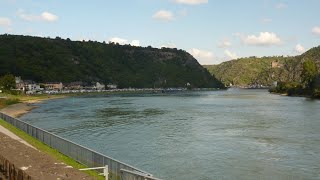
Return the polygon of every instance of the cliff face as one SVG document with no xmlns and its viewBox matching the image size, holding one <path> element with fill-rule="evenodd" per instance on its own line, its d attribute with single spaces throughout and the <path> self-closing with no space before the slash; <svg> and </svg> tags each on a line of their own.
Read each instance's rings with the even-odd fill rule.
<svg viewBox="0 0 320 180">
<path fill-rule="evenodd" d="M 105 83 L 114 83 L 119 85 L 119 87 L 185 87 L 185 84 L 189 83 L 194 87 L 223 87 L 222 83 L 214 77 L 204 68 L 188 53 L 182 50 L 172 49 L 166 48 L 160 49 L 149 47 L 146 48 L 127 45 L 109 44 L 90 41 L 88 42 L 72 41 L 59 38 L 54 39 L 25 36 L 11 35 L 0 35 L 0 76 L 9 73 L 20 76 L 24 79 L 30 79 L 38 82 L 59 81 L 64 82 L 81 81 L 90 83 L 98 81 Z"/>
<path fill-rule="evenodd" d="M 299 56 L 289 57 L 276 56 L 272 57 L 264 57 L 260 58 L 254 57 L 242 58 L 222 63 L 218 65 L 203 66 L 208 69 L 210 73 L 220 80 L 225 84 L 229 85 L 230 83 L 234 85 L 245 86 L 255 84 L 272 85 L 274 81 L 283 82 L 301 82 L 301 75 L 303 62 L 308 59 L 314 61 L 317 65 L 320 71 L 320 46 L 313 48 L 303 54 Z"/>
</svg>

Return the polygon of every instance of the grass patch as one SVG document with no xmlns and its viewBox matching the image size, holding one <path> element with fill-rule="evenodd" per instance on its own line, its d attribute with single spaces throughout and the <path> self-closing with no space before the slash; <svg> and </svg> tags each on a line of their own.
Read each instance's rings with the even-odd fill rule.
<svg viewBox="0 0 320 180">
<path fill-rule="evenodd" d="M 63 94 L 53 94 L 55 95 L 41 94 L 31 95 L 19 94 L 17 95 L 5 93 L 0 93 L 0 97 L 4 98 L 3 99 L 7 98 L 8 99 L 17 99 L 21 101 L 22 102 L 30 101 L 35 100 L 43 100 L 55 98 L 62 98 L 67 96 Z"/>
<path fill-rule="evenodd" d="M 0 98 L 0 109 L 10 105 L 19 103 L 21 101 L 19 99 L 13 98 L 15 99 L 9 98 Z"/>
<path fill-rule="evenodd" d="M 64 162 L 64 163 L 73 167 L 76 169 L 87 168 L 87 167 L 77 162 L 71 158 L 62 154 L 58 151 L 57 150 L 50 147 L 21 130 L 13 126 L 5 121 L 1 119 L 0 120 L 0 125 L 11 131 L 11 132 L 15 134 L 33 146 L 37 149 L 49 155 L 57 160 Z M 106 179 L 102 176 L 98 175 L 99 174 L 95 171 L 82 171 L 90 175 L 99 180 L 103 180 Z"/>
</svg>

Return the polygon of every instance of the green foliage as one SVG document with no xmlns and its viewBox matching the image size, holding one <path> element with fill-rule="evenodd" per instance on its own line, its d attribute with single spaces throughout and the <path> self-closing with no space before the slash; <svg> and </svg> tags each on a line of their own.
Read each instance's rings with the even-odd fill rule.
<svg viewBox="0 0 320 180">
<path fill-rule="evenodd" d="M 4 103 L 6 103 L 4 104 L 8 106 L 11 105 L 16 104 L 20 102 L 19 99 L 6 99 Z"/>
<path fill-rule="evenodd" d="M 16 83 L 15 82 L 15 77 L 11 74 L 7 74 L 1 77 L 0 78 L 0 89 L 6 90 L 10 90 L 15 88 Z"/>
<path fill-rule="evenodd" d="M 271 62 L 276 59 L 280 61 L 282 60 L 282 57 L 265 57 L 261 58 L 253 57 L 243 58 L 222 63 L 223 64 L 205 66 L 209 71 L 210 73 L 214 75 L 224 83 L 227 85 L 231 84 L 236 85 L 242 85 L 242 86 L 254 84 L 271 84 L 271 80 L 269 76 L 266 72 L 268 72 L 271 66 Z"/>
<path fill-rule="evenodd" d="M 305 94 L 305 90 L 301 84 L 296 82 L 279 82 L 277 86 L 276 87 L 269 90 L 271 92 L 284 94 L 288 94 L 290 96 L 296 96 L 303 95 Z"/>
<path fill-rule="evenodd" d="M 5 98 L 0 98 L 0 109 L 10 105 L 19 103 L 21 101 L 19 99 Z"/>
<path fill-rule="evenodd" d="M 117 44 L 111 43 L 108 44 L 90 41 L 86 42 L 82 41 L 72 41 L 59 38 L 54 39 L 25 36 L 7 35 L 0 35 L 0 75 L 10 73 L 23 78 L 41 82 L 57 81 L 64 82 L 82 81 L 87 83 L 100 82 L 105 84 L 112 83 L 117 84 L 119 88 L 134 87 L 138 88 L 165 87 L 185 87 L 185 84 L 189 82 L 193 87 L 223 87 L 222 83 L 210 75 L 210 73 L 205 69 L 189 54 L 182 50 L 164 48 L 160 49 L 149 47 L 146 48 L 127 45 L 122 46 Z"/>
<path fill-rule="evenodd" d="M 316 98 L 320 99 L 320 88 L 315 88 L 313 92 L 312 93 L 312 97 L 315 98 Z"/>
<path fill-rule="evenodd" d="M 299 56 L 291 57 L 276 56 L 272 57 L 263 57 L 259 58 L 255 57 L 242 58 L 222 63 L 218 65 L 209 65 L 204 67 L 208 69 L 210 73 L 227 85 L 231 84 L 236 85 L 242 86 L 246 86 L 254 84 L 260 84 L 270 86 L 276 81 L 279 82 L 303 82 L 302 78 L 303 62 L 307 59 L 311 59 L 319 70 L 320 64 L 320 46 L 318 46 L 309 50 L 305 53 Z M 272 62 L 279 64 L 277 66 L 272 67 Z"/>
<path fill-rule="evenodd" d="M 303 67 L 302 74 L 301 74 L 304 85 L 309 89 L 312 89 L 313 87 L 313 82 L 315 79 L 318 73 L 316 64 L 315 63 L 315 62 L 309 59 L 307 59 L 307 60 L 303 62 Z"/>
</svg>

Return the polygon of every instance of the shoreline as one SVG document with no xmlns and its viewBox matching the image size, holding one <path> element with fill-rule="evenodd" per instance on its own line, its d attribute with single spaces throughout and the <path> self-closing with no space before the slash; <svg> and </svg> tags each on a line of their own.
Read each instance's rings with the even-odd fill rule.
<svg viewBox="0 0 320 180">
<path fill-rule="evenodd" d="M 2 109 L 0 109 L 0 113 L 1 112 L 15 118 L 18 118 L 28 113 L 34 109 L 38 107 L 33 104 L 37 103 L 41 103 L 48 100 L 64 98 L 69 97 L 67 96 L 48 96 L 48 97 L 36 99 L 23 100 L 22 99 L 20 103 L 10 105 Z"/>
</svg>

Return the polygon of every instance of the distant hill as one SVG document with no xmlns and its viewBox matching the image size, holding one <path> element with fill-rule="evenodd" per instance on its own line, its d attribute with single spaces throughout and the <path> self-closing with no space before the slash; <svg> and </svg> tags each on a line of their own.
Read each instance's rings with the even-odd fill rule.
<svg viewBox="0 0 320 180">
<path fill-rule="evenodd" d="M 205 65 L 204 67 L 208 69 L 210 73 L 227 85 L 231 84 L 241 86 L 245 86 L 257 84 L 261 84 L 271 86 L 274 81 L 283 82 L 300 82 L 301 80 L 302 63 L 307 59 L 314 60 L 320 70 L 320 46 L 313 48 L 301 55 L 292 57 L 275 56 L 273 57 L 263 57 L 259 58 L 255 57 L 242 58 L 225 62 L 218 65 Z"/>
<path fill-rule="evenodd" d="M 210 75 L 208 71 L 204 68 L 189 54 L 182 50 L 164 48 L 160 49 L 149 47 L 144 48 L 127 45 L 122 45 L 111 43 L 103 43 L 90 41 L 86 42 L 82 41 L 72 41 L 69 39 L 65 40 L 58 37 L 54 39 L 16 35 L 6 35 L 0 35 L 0 76 L 9 73 L 20 76 L 24 79 L 34 80 L 38 82 L 45 82 L 54 81 L 67 82 L 80 81 L 90 83 L 97 82 L 118 84 L 119 87 L 135 87 L 139 88 L 148 87 L 184 87 L 188 82 L 193 87 L 223 87 L 222 83 Z"/>
</svg>

